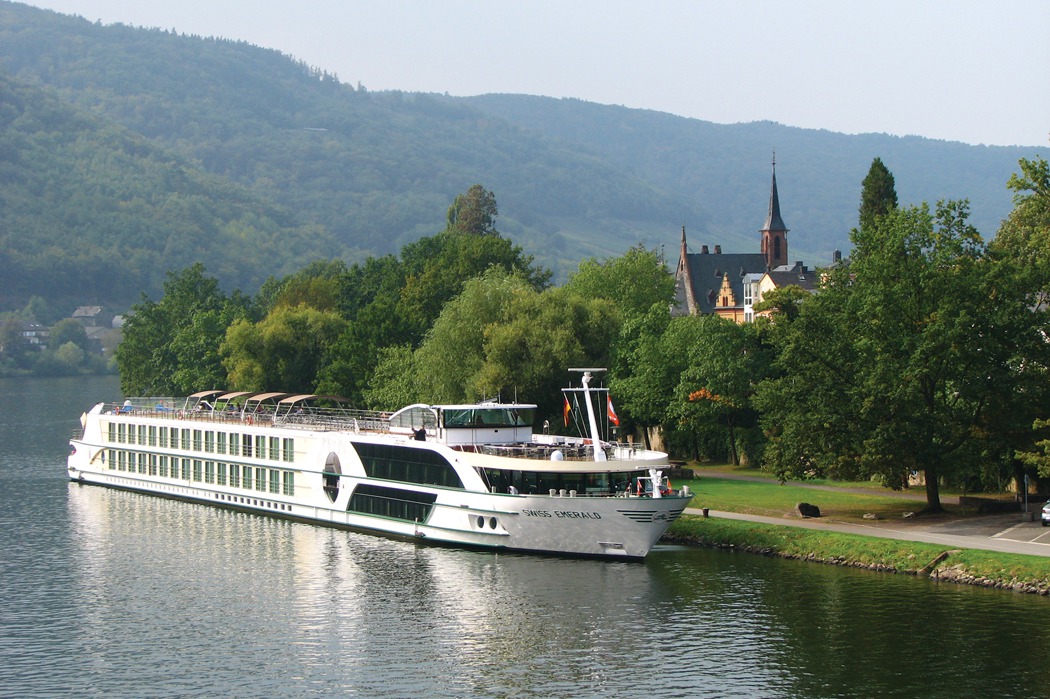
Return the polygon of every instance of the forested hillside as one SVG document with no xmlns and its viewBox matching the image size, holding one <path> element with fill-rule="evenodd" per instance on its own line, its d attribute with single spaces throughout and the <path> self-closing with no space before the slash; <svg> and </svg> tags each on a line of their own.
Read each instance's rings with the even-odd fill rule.
<svg viewBox="0 0 1050 699">
<path fill-rule="evenodd" d="M 13 308 L 34 293 L 50 298 L 75 291 L 83 302 L 127 303 L 158 292 L 165 273 L 202 260 L 223 285 L 253 292 L 267 275 L 284 273 L 320 256 L 353 261 L 387 253 L 444 228 L 445 210 L 456 195 L 479 182 L 500 201 L 499 230 L 563 279 L 583 258 L 618 255 L 636 243 L 675 250 L 684 224 L 693 243 L 721 244 L 727 251 L 753 251 L 767 205 L 770 155 L 776 148 L 782 209 L 790 230 L 791 258 L 820 263 L 848 245 L 848 229 L 855 225 L 860 182 L 873 157 L 880 155 L 895 172 L 902 202 L 968 197 L 973 203 L 973 220 L 987 237 L 1011 206 L 1005 183 L 1020 157 L 1034 157 L 1035 149 L 987 148 L 884 136 L 852 136 L 788 128 L 769 123 L 723 126 L 656 113 L 579 102 L 499 96 L 461 98 L 394 92 L 375 93 L 275 51 L 228 40 L 179 35 L 165 30 L 102 24 L 0 1 L 0 73 L 3 77 L 3 207 L 0 218 L 0 304 Z"/>
<path fill-rule="evenodd" d="M 223 178 L 203 172 L 123 128 L 72 108 L 39 89 L 19 85 L 0 75 L 0 300 L 23 301 L 32 295 L 76 305 L 76 300 L 135 300 L 142 290 L 159 289 L 168 269 L 180 269 L 202 259 L 232 286 L 257 287 L 269 273 L 294 270 L 316 256 L 334 253 L 336 248 L 322 231 L 303 228 L 270 203 Z"/>
<path fill-rule="evenodd" d="M 878 156 L 894 171 L 903 204 L 935 203 L 942 199 L 970 199 L 973 224 L 990 239 L 1013 204 L 1005 181 L 1018 170 L 1018 160 L 1048 149 L 973 146 L 961 143 L 881 134 L 850 135 L 788 127 L 770 122 L 722 125 L 655 112 L 588 103 L 577 100 L 514 95 L 485 95 L 462 100 L 486 112 L 545 136 L 585 148 L 608 163 L 628 171 L 679 198 L 701 203 L 706 219 L 684 222 L 704 232 L 704 242 L 730 243 L 729 251 L 749 251 L 763 222 L 770 175 L 770 156 L 775 149 L 782 212 L 791 231 L 792 257 L 824 263 L 833 249 L 846 250 L 849 229 L 856 226 L 860 183 L 874 157 Z"/>
</svg>

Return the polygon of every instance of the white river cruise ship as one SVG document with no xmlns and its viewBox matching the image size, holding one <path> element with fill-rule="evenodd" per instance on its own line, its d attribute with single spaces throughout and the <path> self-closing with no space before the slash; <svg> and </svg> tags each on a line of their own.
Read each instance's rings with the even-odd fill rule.
<svg viewBox="0 0 1050 699">
<path fill-rule="evenodd" d="M 532 433 L 535 404 L 488 402 L 466 405 L 411 405 L 393 413 L 344 409 L 331 397 L 269 393 L 205 391 L 183 399 L 159 398 L 128 399 L 122 404 L 98 404 L 82 416 L 83 436 L 72 440 L 67 472 L 71 480 L 432 543 L 579 556 L 643 558 L 691 500 L 689 489 L 673 490 L 663 473 L 669 468 L 667 454 L 600 439 L 594 397 L 607 397 L 606 389 L 590 386 L 595 369 L 583 369 L 581 387 L 564 389 L 566 405 L 577 405 L 584 438 Z"/>
</svg>

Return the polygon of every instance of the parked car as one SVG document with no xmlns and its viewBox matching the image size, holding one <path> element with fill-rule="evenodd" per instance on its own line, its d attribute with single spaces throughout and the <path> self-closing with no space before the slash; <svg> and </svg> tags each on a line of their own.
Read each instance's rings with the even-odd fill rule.
<svg viewBox="0 0 1050 699">
<path fill-rule="evenodd" d="M 1042 510 L 1041 517 L 1042 526 L 1050 526 L 1050 500 L 1044 506 Z"/>
</svg>

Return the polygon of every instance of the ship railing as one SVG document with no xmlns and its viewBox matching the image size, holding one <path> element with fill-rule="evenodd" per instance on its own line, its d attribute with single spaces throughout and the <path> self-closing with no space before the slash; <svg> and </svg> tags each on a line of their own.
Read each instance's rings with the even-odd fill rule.
<svg viewBox="0 0 1050 699">
<path fill-rule="evenodd" d="M 103 413 L 108 414 L 229 424 L 238 424 L 263 426 L 270 425 L 329 431 L 389 432 L 389 413 L 369 410 L 332 408 L 311 408 L 283 413 L 276 413 L 265 408 L 249 413 L 238 410 L 219 410 L 203 408 L 186 411 L 182 408 L 185 399 L 168 397 L 164 398 L 129 398 L 123 402 L 103 404 Z"/>
<path fill-rule="evenodd" d="M 592 445 L 581 441 L 563 441 L 550 443 L 542 442 L 502 445 L 479 445 L 478 450 L 486 454 L 516 458 L 550 460 L 556 452 L 560 452 L 560 457 L 553 457 L 557 460 L 576 461 L 590 461 L 594 459 Z M 607 459 L 616 461 L 651 460 L 655 453 L 639 445 L 614 443 L 603 443 L 601 447 L 606 455 Z"/>
<path fill-rule="evenodd" d="M 388 413 L 373 411 L 353 409 L 324 409 L 326 410 L 305 411 L 301 413 L 291 413 L 274 416 L 273 424 L 286 427 L 330 431 L 379 432 L 389 432 Z"/>
<path fill-rule="evenodd" d="M 514 458 L 529 459 L 577 461 L 594 461 L 593 447 L 587 442 L 566 440 L 554 442 L 540 442 L 509 444 L 480 444 L 472 446 L 472 449 L 484 454 Z M 641 446 L 632 444 L 603 443 L 602 448 L 608 460 L 621 461 L 651 461 L 656 453 Z"/>
</svg>

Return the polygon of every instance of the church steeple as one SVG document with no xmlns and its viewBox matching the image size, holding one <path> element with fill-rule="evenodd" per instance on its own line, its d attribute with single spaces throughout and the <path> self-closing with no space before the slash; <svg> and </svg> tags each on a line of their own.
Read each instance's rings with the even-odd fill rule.
<svg viewBox="0 0 1050 699">
<path fill-rule="evenodd" d="M 772 163 L 772 175 L 771 188 L 768 212 L 764 227 L 760 231 L 762 235 L 761 244 L 761 250 L 766 259 L 768 268 L 773 269 L 779 266 L 787 264 L 788 259 L 786 235 L 788 230 L 781 216 L 775 170 L 775 151 Z"/>
</svg>

